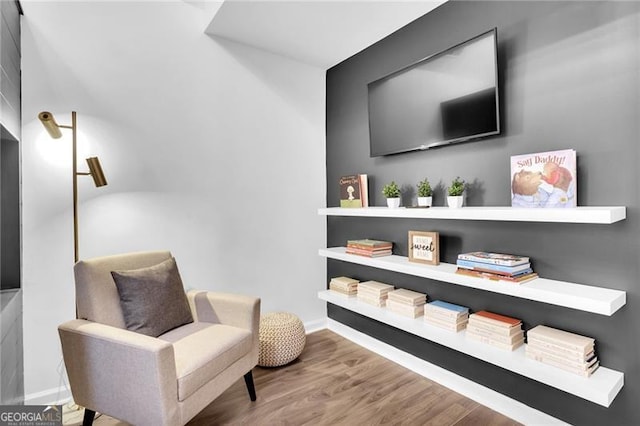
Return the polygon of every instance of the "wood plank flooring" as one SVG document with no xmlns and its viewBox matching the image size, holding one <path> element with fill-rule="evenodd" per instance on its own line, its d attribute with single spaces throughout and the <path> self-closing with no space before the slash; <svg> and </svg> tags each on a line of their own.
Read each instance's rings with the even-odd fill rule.
<svg viewBox="0 0 640 426">
<path fill-rule="evenodd" d="M 305 349 L 299 359 L 286 366 L 277 368 L 255 368 L 253 374 L 258 397 L 257 401 L 251 403 L 242 378 L 191 421 L 188 426 L 206 426 L 238 424 L 249 425 L 407 425 L 459 426 L 486 425 L 508 426 L 519 424 L 514 421 L 355 344 L 328 330 L 324 330 L 308 335 Z M 106 416 L 101 416 L 93 424 L 97 426 L 119 426 L 124 424 Z M 80 424 L 81 418 L 75 422 L 65 417 L 65 424 Z"/>
</svg>

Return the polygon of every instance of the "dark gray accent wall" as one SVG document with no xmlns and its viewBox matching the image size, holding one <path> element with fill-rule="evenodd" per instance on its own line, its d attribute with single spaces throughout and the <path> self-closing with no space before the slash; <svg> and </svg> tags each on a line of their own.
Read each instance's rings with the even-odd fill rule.
<svg viewBox="0 0 640 426">
<path fill-rule="evenodd" d="M 578 153 L 578 203 L 582 206 L 627 205 L 627 220 L 611 225 L 566 224 L 328 217 L 327 247 L 344 246 L 347 239 L 369 237 L 394 241 L 396 254 L 407 255 L 407 232 L 411 230 L 440 231 L 442 261 L 453 263 L 460 252 L 476 250 L 507 252 L 531 256 L 535 270 L 543 277 L 627 291 L 627 305 L 608 317 L 328 259 L 327 278 L 344 275 L 363 280 L 373 279 L 427 293 L 430 299 L 439 299 L 522 318 L 527 329 L 540 323 L 593 337 L 603 366 L 625 372 L 625 386 L 608 409 L 329 304 L 329 317 L 572 424 L 640 424 L 640 413 L 635 406 L 640 399 L 640 309 L 640 223 L 638 213 L 640 189 L 638 166 L 640 159 L 640 4 L 636 2 L 591 2 L 451 1 L 327 71 L 327 206 L 339 206 L 338 177 L 356 173 L 368 173 L 371 205 L 383 206 L 382 185 L 392 179 L 405 187 L 404 204 L 415 204 L 415 184 L 425 176 L 438 187 L 433 204 L 444 206 L 443 188 L 458 174 L 470 183 L 466 205 L 479 206 L 510 206 L 510 155 L 570 148 Z M 369 158 L 367 110 L 367 83 L 420 59 L 468 39 L 495 26 L 498 32 L 499 75 L 503 132 L 497 137 L 424 151 L 377 158 Z"/>
</svg>

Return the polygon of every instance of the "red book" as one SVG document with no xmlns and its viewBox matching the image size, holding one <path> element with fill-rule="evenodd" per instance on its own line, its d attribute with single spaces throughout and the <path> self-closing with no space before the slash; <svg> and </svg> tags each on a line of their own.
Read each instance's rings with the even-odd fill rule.
<svg viewBox="0 0 640 426">
<path fill-rule="evenodd" d="M 484 311 L 478 311 L 471 315 L 482 317 L 478 319 L 487 319 L 499 322 L 511 327 L 515 326 L 521 323 L 521 320 L 514 318 L 498 314 L 482 310 Z"/>
</svg>

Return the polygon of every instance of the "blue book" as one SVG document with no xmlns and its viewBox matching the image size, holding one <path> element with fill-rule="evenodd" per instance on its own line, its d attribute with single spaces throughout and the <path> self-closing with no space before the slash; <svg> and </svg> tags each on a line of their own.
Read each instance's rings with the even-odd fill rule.
<svg viewBox="0 0 640 426">
<path fill-rule="evenodd" d="M 461 259 L 457 259 L 457 266 L 468 269 L 472 269 L 476 270 L 494 272 L 501 272 L 512 275 L 515 275 L 527 270 L 530 269 L 530 263 L 526 263 L 521 265 L 513 266 L 508 266 L 498 265 L 467 260 Z"/>
<path fill-rule="evenodd" d="M 431 305 L 452 311 L 460 313 L 463 313 L 468 312 L 469 308 L 463 306 L 457 305 L 439 300 L 435 300 L 427 304 Z"/>
</svg>

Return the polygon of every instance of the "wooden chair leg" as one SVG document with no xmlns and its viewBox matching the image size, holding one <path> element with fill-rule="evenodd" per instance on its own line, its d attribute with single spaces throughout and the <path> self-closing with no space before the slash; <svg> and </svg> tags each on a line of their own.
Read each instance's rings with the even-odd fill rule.
<svg viewBox="0 0 640 426">
<path fill-rule="evenodd" d="M 84 416 L 82 425 L 85 426 L 92 426 L 93 424 L 94 419 L 95 415 L 95 411 L 85 408 L 84 412 Z"/>
<path fill-rule="evenodd" d="M 251 401 L 256 401 L 256 395 L 254 383 L 252 373 L 252 371 L 250 371 L 244 375 L 244 378 L 247 389 L 248 390 Z"/>
</svg>

